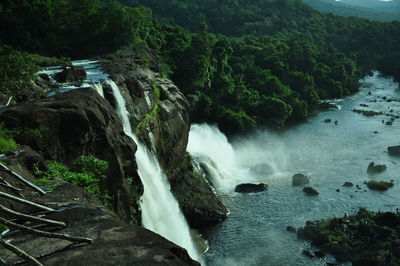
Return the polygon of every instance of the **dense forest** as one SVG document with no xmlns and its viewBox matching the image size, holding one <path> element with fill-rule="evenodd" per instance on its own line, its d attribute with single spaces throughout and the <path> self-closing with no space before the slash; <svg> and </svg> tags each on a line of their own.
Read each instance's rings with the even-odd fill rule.
<svg viewBox="0 0 400 266">
<path fill-rule="evenodd" d="M 98 0 L 41 0 L 25 1 L 5 0 L 0 3 L 0 43 L 0 93 L 15 93 L 29 89 L 28 76 L 36 71 L 37 57 L 30 54 L 61 57 L 84 58 L 132 51 L 139 56 L 144 53 L 150 53 L 157 56 L 159 69 L 176 83 L 190 101 L 192 109 L 192 122 L 204 121 L 217 123 L 226 132 L 238 132 L 264 125 L 282 125 L 287 122 L 306 118 L 311 107 L 320 99 L 344 96 L 357 91 L 359 79 L 371 69 L 378 69 L 384 73 L 400 79 L 400 22 L 381 23 L 353 17 L 347 18 L 321 13 L 304 4 L 301 0 L 235 0 L 213 1 L 173 0 L 169 1 L 141 0 L 102 1 Z M 21 65 L 15 66 L 14 61 Z"/>
<path fill-rule="evenodd" d="M 304 2 L 312 7 L 317 10 L 324 12 L 330 13 L 341 16 L 349 17 L 351 16 L 364 18 L 377 21 L 388 22 L 396 20 L 400 20 L 400 11 L 400 7 L 394 7 L 394 9 L 399 9 L 398 13 L 392 13 L 384 12 L 377 8 L 365 8 L 343 4 L 340 5 L 335 2 L 330 3 L 322 0 L 304 0 Z"/>
</svg>

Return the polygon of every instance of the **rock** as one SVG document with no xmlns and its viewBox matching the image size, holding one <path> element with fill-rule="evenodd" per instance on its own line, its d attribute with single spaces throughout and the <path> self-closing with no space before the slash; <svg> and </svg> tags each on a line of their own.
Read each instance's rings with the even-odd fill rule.
<svg viewBox="0 0 400 266">
<path fill-rule="evenodd" d="M 257 184 L 243 183 L 245 184 L 240 184 L 235 187 L 235 192 L 244 193 L 254 193 L 261 192 L 267 190 L 268 187 L 269 186 L 263 183 Z"/>
<path fill-rule="evenodd" d="M 318 104 L 318 108 L 321 110 L 327 110 L 334 109 L 338 109 L 337 105 L 332 103 L 326 102 L 321 102 Z"/>
<path fill-rule="evenodd" d="M 307 195 L 311 196 L 314 196 L 319 195 L 319 192 L 313 188 L 311 187 L 304 187 L 303 189 L 303 193 L 304 191 Z"/>
<path fill-rule="evenodd" d="M 349 182 L 345 182 L 343 185 L 343 187 L 353 187 L 354 186 L 353 183 Z"/>
<path fill-rule="evenodd" d="M 295 186 L 301 186 L 309 183 L 309 177 L 308 177 L 303 174 L 296 174 L 292 176 L 292 185 Z"/>
<path fill-rule="evenodd" d="M 295 227 L 291 226 L 287 226 L 286 230 L 290 232 L 294 232 L 293 233 L 297 232 L 297 229 Z"/>
<path fill-rule="evenodd" d="M 251 167 L 250 170 L 253 173 L 259 176 L 268 176 L 274 174 L 274 170 L 273 169 L 270 165 L 263 163 L 262 164 L 258 164 Z"/>
<path fill-rule="evenodd" d="M 381 213 L 377 215 L 376 220 L 375 220 L 377 224 L 381 226 L 385 226 L 394 228 L 400 225 L 400 222 L 397 216 L 393 213 L 389 212 L 384 212 L 386 213 Z"/>
<path fill-rule="evenodd" d="M 393 125 L 393 122 L 391 121 L 386 121 L 385 125 Z"/>
<path fill-rule="evenodd" d="M 171 185 L 171 190 L 178 201 L 185 216 L 190 226 L 196 228 L 208 227 L 216 224 L 227 217 L 228 210 L 224 206 L 221 201 L 215 194 L 203 175 L 193 168 L 192 160 L 186 151 L 190 127 L 189 114 L 189 103 L 183 95 L 170 79 L 160 78 L 161 75 L 146 67 L 136 64 L 135 58 L 123 57 L 118 57 L 108 64 L 103 65 L 104 71 L 111 74 L 112 78 L 118 86 L 125 100 L 130 116 L 131 124 L 139 139 L 151 150 L 155 153 L 161 166 L 164 170 Z M 110 98 L 112 103 L 114 97 L 108 97 L 105 91 L 105 97 Z M 153 111 L 157 108 L 157 112 Z"/>
<path fill-rule="evenodd" d="M 325 119 L 324 121 L 325 123 L 329 123 L 333 120 L 329 119 Z"/>
<path fill-rule="evenodd" d="M 372 162 L 368 165 L 367 172 L 369 174 L 378 174 L 383 172 L 387 170 L 387 166 L 385 165 L 375 165 L 374 162 Z"/>
<path fill-rule="evenodd" d="M 339 192 L 340 192 L 340 189 L 337 189 L 334 191 Z"/>
<path fill-rule="evenodd" d="M 81 81 L 85 80 L 87 76 L 86 72 L 83 67 L 72 67 L 70 68 L 66 68 L 62 71 L 55 74 L 55 80 L 62 83 L 67 82 L 74 82 Z"/>
<path fill-rule="evenodd" d="M 394 156 L 400 156 L 400 145 L 396 145 L 398 146 L 390 146 L 387 148 L 389 155 Z"/>
<path fill-rule="evenodd" d="M 43 80 L 49 82 L 51 80 L 49 75 L 48 75 L 44 73 L 40 74 L 39 73 L 39 77 Z"/>
<path fill-rule="evenodd" d="M 392 188 L 394 184 L 390 182 L 382 181 L 371 180 L 367 182 L 367 187 L 370 189 L 380 191 L 384 191 L 390 188 L 391 186 Z"/>
<path fill-rule="evenodd" d="M 309 250 L 304 250 L 303 249 L 302 254 L 310 258 L 314 258 L 315 256 L 313 252 Z"/>
<path fill-rule="evenodd" d="M 137 200 L 141 197 L 142 185 L 136 170 L 136 164 L 134 160 L 134 155 L 136 151 L 136 145 L 133 140 L 124 134 L 120 120 L 110 105 L 92 89 L 78 89 L 36 101 L 22 103 L 8 108 L 0 112 L 0 120 L 10 129 L 15 128 L 27 130 L 42 129 L 40 136 L 21 135 L 16 137 L 17 143 L 29 146 L 36 151 L 40 152 L 46 160 L 54 160 L 69 165 L 80 155 L 93 155 L 109 162 L 109 171 L 103 185 L 110 193 L 114 201 L 114 209 L 124 220 L 138 219 L 140 215 Z M 136 194 L 136 198 L 131 197 Z"/>
</svg>

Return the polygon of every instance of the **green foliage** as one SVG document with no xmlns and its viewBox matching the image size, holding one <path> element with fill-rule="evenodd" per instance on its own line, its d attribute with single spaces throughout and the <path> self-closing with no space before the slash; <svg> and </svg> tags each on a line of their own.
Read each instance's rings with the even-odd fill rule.
<svg viewBox="0 0 400 266">
<path fill-rule="evenodd" d="M 0 49 L 0 92 L 8 96 L 13 96 L 17 98 L 28 98 L 31 92 L 29 90 L 32 84 L 34 78 L 34 74 L 40 69 L 35 63 L 33 57 L 28 54 L 18 51 L 12 51 L 11 53 L 3 54 Z"/>
<path fill-rule="evenodd" d="M 373 190 L 384 191 L 392 187 L 393 187 L 393 183 L 384 181 L 382 181 L 371 180 L 367 182 L 367 187 Z"/>
<path fill-rule="evenodd" d="M 38 178 L 36 181 L 38 185 L 50 183 L 54 178 L 58 178 L 70 183 L 77 185 L 86 190 L 91 195 L 100 199 L 105 204 L 107 204 L 108 197 L 106 193 L 102 193 L 100 185 L 102 180 L 106 179 L 106 174 L 108 170 L 108 162 L 99 159 L 93 156 L 79 156 L 73 163 L 72 169 L 60 163 L 53 161 L 47 161 L 48 170 L 42 171 L 37 168 L 34 169 L 35 174 Z"/>
<path fill-rule="evenodd" d="M 2 123 L 0 123 L 0 152 L 4 152 L 14 150 L 17 148 L 17 144 L 16 143 L 12 137 L 10 130 L 6 129 Z"/>
<path fill-rule="evenodd" d="M 0 223 L 0 233 L 8 229 L 8 227 L 7 226 Z"/>
</svg>

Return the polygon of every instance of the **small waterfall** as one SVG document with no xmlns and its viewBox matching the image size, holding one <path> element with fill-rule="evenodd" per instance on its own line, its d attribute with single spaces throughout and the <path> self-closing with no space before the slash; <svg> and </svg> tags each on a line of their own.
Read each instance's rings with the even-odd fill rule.
<svg viewBox="0 0 400 266">
<path fill-rule="evenodd" d="M 222 192 L 229 192 L 236 185 L 235 178 L 237 171 L 243 171 L 238 168 L 233 148 L 224 134 L 215 126 L 211 126 L 206 124 L 200 125 L 191 125 L 187 150 L 199 164 L 206 168 L 206 171 L 212 184 L 217 191 Z"/>
<path fill-rule="evenodd" d="M 129 113 L 126 108 L 124 100 L 117 85 L 111 80 L 107 79 L 106 82 L 111 88 L 116 101 L 117 108 L 117 112 L 122 122 L 123 126 L 124 132 L 133 139 L 138 146 L 136 154 L 136 159 L 138 166 L 138 172 L 144 187 L 144 193 L 141 199 L 142 218 L 143 226 L 148 229 L 159 234 L 178 245 L 185 248 L 193 259 L 200 261 L 201 257 L 195 246 L 191 236 L 189 227 L 181 211 L 178 203 L 170 191 L 170 185 L 154 154 L 149 151 L 146 146 L 141 143 L 133 133 L 129 119 Z"/>
</svg>

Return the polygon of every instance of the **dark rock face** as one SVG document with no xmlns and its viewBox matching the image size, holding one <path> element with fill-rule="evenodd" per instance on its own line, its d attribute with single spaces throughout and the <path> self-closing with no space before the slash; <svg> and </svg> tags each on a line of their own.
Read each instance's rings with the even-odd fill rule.
<svg viewBox="0 0 400 266">
<path fill-rule="evenodd" d="M 91 238 L 94 243 L 72 247 L 39 260 L 45 265 L 141 265 L 200 265 L 189 257 L 186 251 L 162 237 L 148 230 L 141 227 L 127 224 L 111 214 L 98 200 L 89 195 L 86 191 L 72 184 L 62 183 L 53 190 L 42 196 L 21 185 L 15 184 L 15 179 L 6 174 L 2 175 L 7 181 L 14 185 L 24 189 L 22 193 L 26 199 L 42 204 L 48 205 L 59 210 L 43 217 L 67 223 L 67 227 L 54 232 Z M 67 246 L 72 242 L 56 239 L 39 237 L 25 233 L 12 235 L 12 243 L 35 257 Z M 31 181 L 34 181 L 31 172 L 25 165 L 26 156 L 20 153 L 17 158 L 6 159 L 7 165 L 12 169 Z M 8 266 L 20 260 L 16 255 L 1 247 L 0 257 L 6 261 Z M 0 203 L 15 210 L 26 213 L 33 213 L 30 206 L 4 203 L 4 198 L 0 198 Z M 30 155 L 36 153 L 24 146 L 24 152 L 29 150 Z M 0 192 L 5 188 L 0 187 Z M 4 239 L 9 240 L 6 235 Z"/>
<path fill-rule="evenodd" d="M 127 108 L 130 114 L 132 129 L 144 144 L 155 153 L 171 184 L 171 190 L 177 199 L 188 222 L 191 227 L 198 228 L 216 224 L 227 216 L 228 211 L 214 193 L 203 176 L 193 169 L 190 156 L 186 156 L 186 150 L 190 125 L 188 113 L 189 105 L 185 97 L 171 81 L 160 77 L 160 75 L 147 68 L 138 65 L 127 58 L 112 61 L 112 67 L 107 67 L 108 64 L 104 64 L 106 72 L 111 74 L 112 78 L 118 86 L 126 102 Z"/>
<path fill-rule="evenodd" d="M 251 167 L 250 170 L 253 173 L 259 176 L 265 176 L 272 175 L 274 172 L 273 168 L 270 165 L 263 163 L 262 164 L 258 164 Z"/>
<path fill-rule="evenodd" d="M 389 155 L 394 156 L 400 156 L 400 145 L 396 145 L 398 146 L 390 146 L 387 148 Z"/>
<path fill-rule="evenodd" d="M 83 67 L 74 67 L 70 68 L 66 68 L 61 72 L 60 72 L 55 75 L 55 79 L 59 82 L 63 83 L 66 82 L 75 82 L 84 80 L 87 76 L 87 75 Z"/>
<path fill-rule="evenodd" d="M 374 162 L 372 162 L 368 165 L 367 172 L 369 174 L 376 174 L 381 173 L 387 170 L 387 166 L 385 165 L 375 165 Z"/>
<path fill-rule="evenodd" d="M 235 187 L 235 192 L 244 193 L 253 193 L 262 192 L 268 189 L 268 185 L 262 183 L 258 184 L 244 183 L 245 184 L 240 184 Z"/>
<path fill-rule="evenodd" d="M 109 162 L 110 167 L 108 177 L 104 186 L 112 194 L 114 210 L 122 217 L 127 220 L 131 219 L 134 211 L 138 209 L 137 199 L 131 199 L 131 189 L 141 194 L 141 183 L 136 171 L 134 156 L 136 149 L 136 144 L 123 133 L 122 126 L 112 107 L 92 89 L 79 89 L 55 96 L 36 101 L 23 103 L 6 109 L 0 112 L 0 119 L 7 128 L 16 128 L 25 130 L 32 129 L 42 129 L 39 136 L 20 136 L 15 140 L 21 144 L 25 144 L 42 153 L 46 159 L 69 164 L 80 155 L 94 155 Z"/>
<path fill-rule="evenodd" d="M 292 178 L 292 182 L 293 186 L 301 186 L 309 183 L 309 178 L 306 176 L 302 174 L 294 174 Z"/>
<path fill-rule="evenodd" d="M 311 187 L 304 187 L 303 189 L 303 193 L 304 191 L 307 195 L 311 196 L 314 196 L 319 195 L 319 192 L 313 188 Z"/>
<path fill-rule="evenodd" d="M 352 187 L 355 185 L 353 183 L 349 182 L 345 182 L 343 185 L 343 187 Z"/>
</svg>

